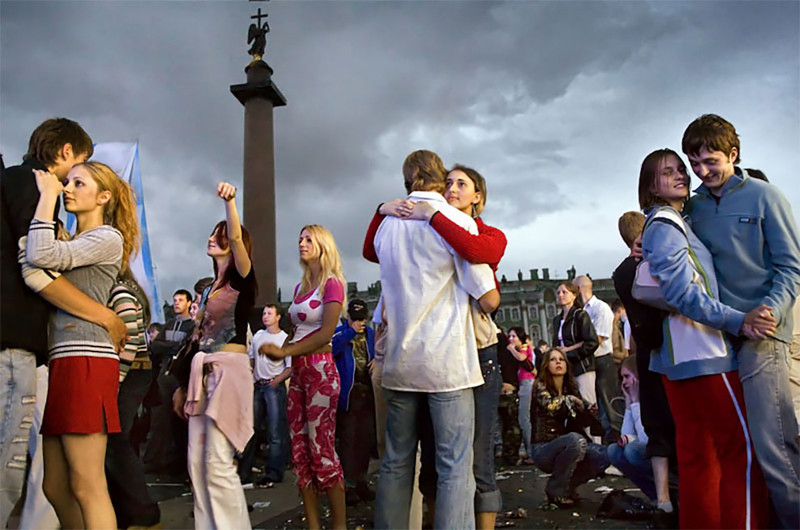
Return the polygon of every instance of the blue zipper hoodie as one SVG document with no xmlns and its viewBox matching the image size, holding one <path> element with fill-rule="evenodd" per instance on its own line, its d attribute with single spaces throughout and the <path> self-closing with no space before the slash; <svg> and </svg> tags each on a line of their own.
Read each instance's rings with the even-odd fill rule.
<svg viewBox="0 0 800 530">
<path fill-rule="evenodd" d="M 777 188 L 765 182 L 748 177 L 739 167 L 723 187 L 721 196 L 717 201 L 703 184 L 697 188 L 695 196 L 689 201 L 686 211 L 694 231 L 713 256 L 714 266 L 719 283 L 720 298 L 722 302 L 745 313 L 762 303 L 772 307 L 778 326 L 774 338 L 791 344 L 793 325 L 792 309 L 800 284 L 800 243 L 790 203 Z"/>
<path fill-rule="evenodd" d="M 356 334 L 352 327 L 347 322 L 337 327 L 332 338 L 332 351 L 340 379 L 340 390 L 338 404 L 339 410 L 345 411 L 349 409 L 349 400 L 354 381 L 355 369 L 355 361 L 352 349 L 352 341 Z M 374 340 L 375 332 L 371 327 L 367 326 L 365 328 L 368 357 L 369 362 L 374 359 Z"/>
<path fill-rule="evenodd" d="M 643 257 L 649 261 L 651 274 L 657 279 L 667 303 L 678 311 L 679 315 L 673 313 L 663 320 L 664 338 L 660 351 L 651 353 L 650 370 L 664 374 L 672 380 L 729 372 L 737 369 L 735 355 L 720 329 L 737 335 L 744 321 L 744 313 L 723 304 L 718 300 L 718 288 L 711 254 L 684 221 L 683 225 L 685 232 L 672 220 L 655 216 L 661 212 L 670 214 L 680 221 L 680 214 L 673 208 L 665 206 L 649 208 L 646 212 L 647 218 L 642 238 Z"/>
</svg>

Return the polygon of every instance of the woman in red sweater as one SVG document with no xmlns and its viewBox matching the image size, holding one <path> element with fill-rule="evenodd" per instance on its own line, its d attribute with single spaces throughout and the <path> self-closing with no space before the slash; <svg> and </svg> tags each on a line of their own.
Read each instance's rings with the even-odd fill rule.
<svg viewBox="0 0 800 530">
<path fill-rule="evenodd" d="M 469 233 L 425 202 L 415 203 L 406 199 L 398 199 L 381 205 L 372 220 L 364 242 L 363 254 L 366 259 L 378 263 L 374 247 L 374 236 L 385 215 L 429 221 L 431 225 L 460 256 L 471 263 L 488 263 L 495 273 L 506 248 L 507 241 L 503 232 L 484 223 L 480 218 L 486 199 L 486 186 L 484 178 L 476 170 L 457 164 L 448 174 L 445 198 L 449 204 L 475 219 L 479 233 L 475 235 Z M 475 388 L 475 413 L 474 462 L 473 466 L 476 483 L 475 509 L 476 513 L 476 528 L 481 529 L 493 529 L 497 513 L 502 505 L 500 493 L 495 481 L 492 430 L 497 420 L 499 400 L 502 383 L 497 356 L 497 331 L 490 316 L 482 313 L 473 302 L 472 309 L 484 385 Z M 423 469 L 420 479 L 420 488 L 428 501 L 429 495 L 435 495 L 436 473 L 427 474 Z"/>
</svg>

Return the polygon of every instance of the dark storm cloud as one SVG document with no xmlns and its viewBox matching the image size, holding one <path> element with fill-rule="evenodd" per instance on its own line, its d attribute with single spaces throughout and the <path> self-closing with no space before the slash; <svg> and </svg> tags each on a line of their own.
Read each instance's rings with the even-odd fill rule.
<svg viewBox="0 0 800 530">
<path fill-rule="evenodd" d="M 221 178 L 241 183 L 243 111 L 227 87 L 244 81 L 248 17 L 259 7 L 271 14 L 266 58 L 275 70 L 274 79 L 288 99 L 288 106 L 275 110 L 279 283 L 286 294 L 298 277 L 296 238 L 301 226 L 314 222 L 330 227 L 342 252 L 347 276 L 363 285 L 377 279 L 377 268 L 359 258 L 363 234 L 378 202 L 402 195 L 400 167 L 407 152 L 421 147 L 438 151 L 448 165 L 458 161 L 481 170 L 490 186 L 485 218 L 508 232 L 510 243 L 503 265 L 511 278 L 518 268 L 576 266 L 603 277 L 619 257 L 615 220 L 621 210 L 636 208 L 633 181 L 642 157 L 652 148 L 677 145 L 684 126 L 700 113 L 712 111 L 728 116 L 748 136 L 742 152 L 778 161 L 767 172 L 779 177 L 800 161 L 788 147 L 800 142 L 798 38 L 800 14 L 797 3 L 647 2 L 85 2 L 0 2 L 0 112 L 0 148 L 7 155 L 21 156 L 31 129 L 50 115 L 67 115 L 83 123 L 96 141 L 139 141 L 149 226 L 163 297 L 179 286 L 187 286 L 211 268 L 203 251 L 208 232 L 224 211 L 212 191 Z M 757 143 L 762 132 L 778 138 L 764 147 Z"/>
</svg>

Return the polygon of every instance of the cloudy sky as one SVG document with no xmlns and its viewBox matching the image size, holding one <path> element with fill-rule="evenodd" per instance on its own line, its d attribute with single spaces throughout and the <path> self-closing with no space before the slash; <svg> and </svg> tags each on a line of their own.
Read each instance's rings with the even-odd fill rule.
<svg viewBox="0 0 800 530">
<path fill-rule="evenodd" d="M 457 162 L 477 168 L 486 177 L 489 190 L 484 220 L 506 231 L 510 243 L 499 271 L 514 279 L 518 270 L 546 267 L 562 278 L 571 265 L 596 277 L 607 277 L 626 253 L 615 226 L 620 213 L 637 208 L 636 186 L 640 161 L 652 150 L 666 146 L 678 150 L 685 125 L 702 113 L 716 112 L 735 124 L 741 137 L 743 166 L 761 168 L 800 211 L 800 189 L 795 180 L 800 157 L 800 10 L 799 2 L 399 2 L 338 2 L 274 0 L 270 2 L 2 1 L 0 7 L 0 151 L 9 165 L 22 158 L 31 131 L 48 116 L 68 116 L 80 122 L 97 142 L 138 140 L 151 244 L 163 299 L 211 271 L 210 260 L 204 255 L 207 234 L 225 212 L 213 192 L 219 179 L 242 183 L 243 107 L 229 92 L 229 85 L 244 82 L 249 17 L 259 7 L 269 11 L 270 29 L 266 58 L 289 105 L 275 110 L 279 285 L 286 294 L 300 278 L 296 247 L 297 233 L 304 224 L 319 223 L 331 229 L 342 252 L 346 276 L 364 288 L 378 278 L 378 268 L 360 258 L 364 231 L 378 203 L 402 194 L 401 167 L 405 154 L 420 147 L 437 151 L 448 165 Z"/>
</svg>

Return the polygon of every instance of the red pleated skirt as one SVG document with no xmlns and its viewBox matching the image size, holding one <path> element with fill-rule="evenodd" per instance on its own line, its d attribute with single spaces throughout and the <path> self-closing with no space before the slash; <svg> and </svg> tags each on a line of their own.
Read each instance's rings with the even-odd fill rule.
<svg viewBox="0 0 800 530">
<path fill-rule="evenodd" d="M 42 435 L 109 433 L 121 432 L 118 409 L 119 361 L 115 359 L 84 356 L 57 358 L 49 362 L 49 384 L 41 431 Z"/>
</svg>

